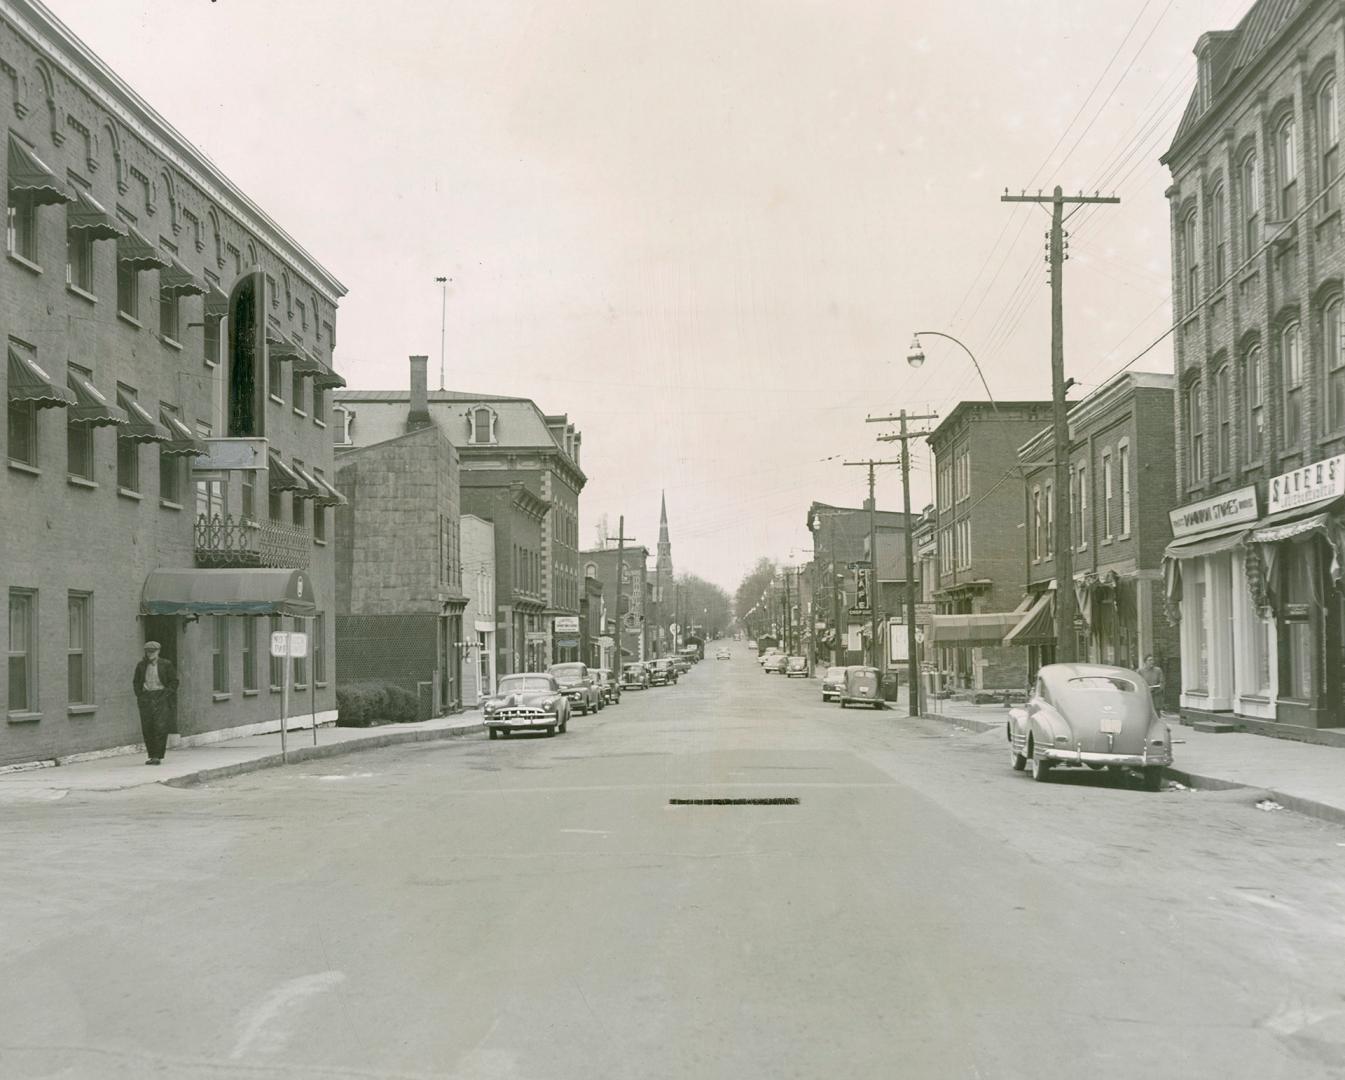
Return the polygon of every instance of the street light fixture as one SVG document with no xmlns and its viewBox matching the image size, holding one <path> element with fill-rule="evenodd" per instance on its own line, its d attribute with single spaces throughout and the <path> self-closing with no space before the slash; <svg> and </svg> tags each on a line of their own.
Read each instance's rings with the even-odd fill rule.
<svg viewBox="0 0 1345 1080">
<path fill-rule="evenodd" d="M 908 365 L 914 369 L 919 369 L 924 363 L 926 358 L 924 353 L 920 346 L 919 338 L 917 333 L 913 338 L 907 357 Z"/>
</svg>

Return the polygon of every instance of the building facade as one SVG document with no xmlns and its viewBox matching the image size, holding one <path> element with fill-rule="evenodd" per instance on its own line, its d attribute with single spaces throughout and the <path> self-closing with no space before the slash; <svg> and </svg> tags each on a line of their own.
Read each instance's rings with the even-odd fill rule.
<svg viewBox="0 0 1345 1080">
<path fill-rule="evenodd" d="M 337 488 L 348 502 L 337 511 L 336 655 L 343 682 L 388 681 L 420 695 L 425 715 L 444 715 L 464 706 L 463 660 L 473 641 L 464 634 L 463 562 L 460 539 L 460 489 L 457 451 L 425 412 L 426 356 L 410 357 L 412 392 L 402 435 L 359 446 L 342 446 L 337 455 Z"/>
<path fill-rule="evenodd" d="M 1018 447 L 1051 423 L 1051 403 L 1042 401 L 966 402 L 960 402 L 927 438 L 935 457 L 936 499 L 937 584 L 935 589 L 936 617 L 930 636 L 939 691 L 1021 689 L 1026 685 L 1026 658 L 1022 651 L 1002 644 L 1003 638 L 1018 620 L 1010 617 L 1022 599 L 1028 572 L 1023 548 L 1004 539 L 1018 534 L 1026 519 Z"/>
<path fill-rule="evenodd" d="M 1341 465 L 1345 447 L 1345 255 L 1342 248 L 1338 105 L 1345 50 L 1339 3 L 1258 0 L 1234 30 L 1206 32 L 1196 44 L 1198 83 L 1163 163 L 1169 167 L 1175 318 L 1177 508 L 1168 561 L 1168 602 L 1181 621 L 1182 707 L 1191 714 L 1222 714 L 1254 729 L 1302 736 L 1345 725 L 1345 609 L 1339 583 Z"/>
<path fill-rule="evenodd" d="M 608 611 L 608 618 L 615 627 L 614 640 L 622 665 L 652 657 L 652 620 L 646 618 L 654 585 L 647 571 L 649 551 L 643 544 L 624 545 L 621 554 L 621 568 L 618 576 L 618 550 L 616 545 L 579 552 L 583 576 L 596 578 L 600 582 Z"/>
<path fill-rule="evenodd" d="M 1179 685 L 1180 655 L 1176 633 L 1167 621 L 1164 600 L 1163 557 L 1172 535 L 1168 516 L 1175 498 L 1175 472 L 1171 451 L 1173 443 L 1173 377 L 1165 374 L 1124 372 L 1073 406 L 1068 416 L 1074 590 L 1078 610 L 1076 658 L 1137 669 L 1145 657 L 1153 654 L 1171 686 Z M 1047 493 L 1054 483 L 1053 430 L 1048 427 L 1019 449 L 1027 498 L 1028 590 L 1034 606 L 1005 641 L 1029 648 L 1029 673 L 1054 660 L 1056 637 L 1053 595 L 1057 587 L 1053 530 L 1048 528 Z"/>
<path fill-rule="evenodd" d="M 494 523 L 471 514 L 463 514 L 460 519 L 463 571 L 463 589 L 468 601 L 463 614 L 464 629 L 470 642 L 463 668 L 463 700 L 465 706 L 476 706 L 493 693 L 496 685 L 497 648 L 496 643 L 497 621 Z"/>
<path fill-rule="evenodd" d="M 332 485 L 332 441 L 326 425 L 326 393 L 342 382 L 332 369 L 336 310 L 345 288 L 44 8 L 21 0 L 0 3 L 0 60 L 11 77 L 0 81 L 0 107 L 8 121 L 5 179 L 8 202 L 7 258 L 0 274 L 0 304 L 8 315 L 5 375 L 7 469 L 0 473 L 0 584 L 8 594 L 8 663 L 0 678 L 9 720 L 0 734 L 0 764 L 65 758 L 140 743 L 140 727 L 130 679 L 144 640 L 155 639 L 180 671 L 176 726 L 182 740 L 197 741 L 278 728 L 285 667 L 268 659 L 269 630 L 307 630 L 312 648 L 289 672 L 305 718 L 333 719 L 334 567 L 329 518 L 340 498 Z"/>
</svg>

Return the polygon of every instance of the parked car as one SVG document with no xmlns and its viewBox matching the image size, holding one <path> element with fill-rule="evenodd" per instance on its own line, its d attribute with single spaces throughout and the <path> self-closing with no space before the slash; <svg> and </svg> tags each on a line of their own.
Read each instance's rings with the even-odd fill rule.
<svg viewBox="0 0 1345 1080">
<path fill-rule="evenodd" d="M 861 704 L 880 709 L 885 707 L 879 691 L 879 672 L 874 668 L 862 666 L 850 666 L 845 669 L 845 678 L 839 699 L 842 709 L 851 704 Z"/>
<path fill-rule="evenodd" d="M 621 690 L 632 689 L 642 690 L 647 689 L 650 685 L 649 670 L 643 662 L 636 662 L 623 667 L 620 686 Z"/>
<path fill-rule="evenodd" d="M 565 662 L 550 665 L 548 671 L 557 681 L 572 707 L 585 715 L 599 711 L 603 706 L 602 694 L 586 665 L 581 662 Z"/>
<path fill-rule="evenodd" d="M 787 658 L 784 653 L 777 652 L 768 654 L 762 662 L 763 671 L 768 674 L 775 673 L 783 673 L 787 660 Z"/>
<path fill-rule="evenodd" d="M 808 663 L 806 658 L 801 656 L 791 656 L 787 658 L 784 674 L 785 673 L 787 678 L 800 677 L 805 678 L 809 677 Z"/>
<path fill-rule="evenodd" d="M 495 694 L 483 703 L 483 719 L 491 740 L 518 730 L 544 730 L 550 735 L 565 733 L 570 715 L 570 704 L 554 677 L 548 673 L 520 673 L 501 677 Z"/>
<path fill-rule="evenodd" d="M 784 656 L 783 652 L 779 649 L 775 647 L 768 647 L 764 652 L 759 655 L 757 659 L 759 664 L 764 667 L 768 660 L 776 656 Z"/>
<path fill-rule="evenodd" d="M 619 704 L 621 696 L 621 686 L 612 676 L 610 670 L 602 668 L 590 669 L 590 674 L 594 677 L 603 698 L 604 704 L 611 705 Z"/>
<path fill-rule="evenodd" d="M 721 648 L 716 653 L 716 660 L 731 660 L 731 654 L 729 650 L 725 648 Z"/>
<path fill-rule="evenodd" d="M 678 678 L 678 674 L 670 658 L 658 658 L 649 664 L 651 686 L 668 685 L 676 684 Z"/>
<path fill-rule="evenodd" d="M 692 663 L 691 658 L 680 655 L 672 658 L 671 661 L 673 667 L 679 676 L 690 671 Z"/>
<path fill-rule="evenodd" d="M 821 684 L 822 699 L 824 702 L 839 698 L 844 687 L 844 679 L 846 667 L 833 666 L 826 669 Z"/>
<path fill-rule="evenodd" d="M 1135 671 L 1107 665 L 1078 663 L 1046 665 L 1039 671 L 1028 703 L 1010 710 L 1006 728 L 1013 768 L 1020 772 L 1029 766 L 1034 780 L 1045 782 L 1055 768 L 1076 767 L 1141 774 L 1146 790 L 1160 791 L 1164 768 L 1173 764 L 1170 729 L 1155 711 L 1146 681 Z"/>
</svg>

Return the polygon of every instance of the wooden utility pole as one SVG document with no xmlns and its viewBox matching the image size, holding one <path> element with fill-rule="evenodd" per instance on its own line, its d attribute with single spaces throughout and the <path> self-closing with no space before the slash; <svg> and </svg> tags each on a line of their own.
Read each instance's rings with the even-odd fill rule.
<svg viewBox="0 0 1345 1080">
<path fill-rule="evenodd" d="M 868 468 L 868 494 L 867 507 L 869 514 L 869 547 L 871 575 L 869 581 L 869 599 L 871 615 L 871 634 L 873 654 L 873 667 L 881 669 L 884 665 L 879 647 L 879 630 L 881 615 L 881 601 L 877 570 L 877 547 L 875 481 L 875 470 L 876 466 L 898 464 L 898 461 L 879 461 L 870 459 L 865 461 L 853 462 L 844 462 L 844 466 L 859 466 Z"/>
<path fill-rule="evenodd" d="M 614 661 L 613 677 L 619 686 L 621 675 L 624 669 L 624 621 L 621 609 L 622 587 L 622 578 L 624 570 L 624 545 L 626 540 L 634 540 L 634 537 L 627 537 L 624 533 L 624 515 L 620 515 L 619 521 L 617 553 L 618 557 L 615 576 L 616 586 L 615 608 L 616 614 L 615 638 L 616 650 Z"/>
<path fill-rule="evenodd" d="M 937 419 L 937 413 L 909 414 L 903 408 L 896 417 L 869 418 L 867 422 L 900 422 L 899 434 L 879 437 L 879 442 L 901 441 L 901 461 L 905 531 L 906 614 L 908 679 L 908 703 L 910 716 L 921 716 L 921 690 L 919 664 L 919 650 L 916 638 L 916 601 L 915 597 L 916 583 L 914 567 L 913 534 L 910 495 L 910 467 L 909 440 L 926 436 L 928 431 L 909 431 L 907 422 Z"/>
<path fill-rule="evenodd" d="M 1063 342 L 1063 262 L 1067 257 L 1063 226 L 1065 205 L 1116 204 L 1121 201 L 1116 196 L 1083 195 L 1066 196 L 1058 184 L 1051 195 L 1021 193 L 1017 197 L 1005 192 L 1001 202 L 1050 204 L 1052 225 L 1049 232 L 1047 261 L 1050 267 L 1052 342 L 1051 349 L 1054 454 L 1055 458 L 1055 518 L 1056 528 L 1054 559 L 1056 574 L 1056 661 L 1071 662 L 1075 659 L 1077 638 L 1074 626 L 1076 612 L 1073 567 L 1072 509 L 1070 495 L 1070 463 Z"/>
</svg>

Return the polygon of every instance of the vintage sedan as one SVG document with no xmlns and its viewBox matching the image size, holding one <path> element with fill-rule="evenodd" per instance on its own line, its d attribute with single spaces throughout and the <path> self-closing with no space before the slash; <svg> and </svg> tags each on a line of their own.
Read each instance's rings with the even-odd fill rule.
<svg viewBox="0 0 1345 1080">
<path fill-rule="evenodd" d="M 844 683 L 846 667 L 833 666 L 827 668 L 821 681 L 821 695 L 824 702 L 839 698 L 844 688 Z"/>
<path fill-rule="evenodd" d="M 600 711 L 604 704 L 601 692 L 586 665 L 581 662 L 564 662 L 550 665 L 548 671 L 556 680 L 569 701 L 573 710 L 577 710 L 584 715 Z"/>
<path fill-rule="evenodd" d="M 768 654 L 761 665 L 764 672 L 768 674 L 775 673 L 783 673 L 788 659 L 786 655 L 782 652 Z"/>
<path fill-rule="evenodd" d="M 620 704 L 621 688 L 619 683 L 613 679 L 611 671 L 604 668 L 590 669 L 590 674 L 594 677 L 603 698 L 604 704 L 609 705 Z"/>
<path fill-rule="evenodd" d="M 1155 712 L 1146 682 L 1136 671 L 1096 663 L 1051 664 L 1040 669 L 1027 704 L 1010 710 L 1006 727 L 1013 769 L 1021 771 L 1029 766 L 1034 779 L 1044 783 L 1055 768 L 1071 767 L 1141 774 L 1146 790 L 1157 791 L 1162 787 L 1163 770 L 1173 762 L 1170 730 Z"/>
<path fill-rule="evenodd" d="M 649 663 L 650 686 L 665 686 L 675 684 L 678 680 L 678 673 L 670 658 L 658 658 Z"/>
<path fill-rule="evenodd" d="M 716 660 L 731 660 L 731 652 L 726 648 L 720 648 L 715 655 Z"/>
<path fill-rule="evenodd" d="M 483 703 L 483 719 L 491 740 L 518 730 L 541 730 L 550 735 L 566 732 L 571 710 L 570 704 L 555 678 L 548 673 L 521 673 L 504 676 L 500 679 L 496 693 Z"/>
<path fill-rule="evenodd" d="M 623 668 L 620 685 L 621 690 L 632 689 L 644 690 L 648 688 L 650 684 L 648 667 L 642 662 L 636 662 L 627 665 Z"/>
<path fill-rule="evenodd" d="M 884 709 L 885 705 L 879 692 L 879 673 L 877 669 L 859 665 L 844 668 L 844 679 L 839 699 L 841 707 L 845 708 L 852 704 L 859 705 L 867 705 L 873 708 Z"/>
<path fill-rule="evenodd" d="M 784 672 L 788 678 L 792 678 L 796 677 L 805 678 L 809 677 L 809 672 L 807 658 L 800 656 L 791 656 L 787 658 Z"/>
</svg>

